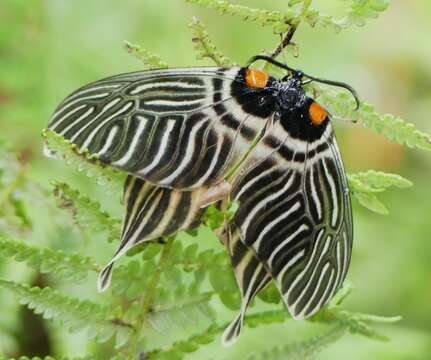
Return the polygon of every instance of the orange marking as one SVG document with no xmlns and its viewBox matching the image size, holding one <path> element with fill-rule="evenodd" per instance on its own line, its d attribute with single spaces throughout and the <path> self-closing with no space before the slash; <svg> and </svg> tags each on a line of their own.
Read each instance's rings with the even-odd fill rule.
<svg viewBox="0 0 431 360">
<path fill-rule="evenodd" d="M 245 79 L 246 83 L 249 87 L 256 88 L 264 88 L 267 84 L 269 79 L 269 75 L 266 73 L 260 70 L 252 69 L 248 69 L 246 70 Z"/>
<path fill-rule="evenodd" d="M 309 110 L 309 115 L 312 123 L 317 126 L 321 124 L 327 117 L 327 113 L 325 109 L 319 104 L 316 102 L 314 102 L 310 105 Z"/>
</svg>

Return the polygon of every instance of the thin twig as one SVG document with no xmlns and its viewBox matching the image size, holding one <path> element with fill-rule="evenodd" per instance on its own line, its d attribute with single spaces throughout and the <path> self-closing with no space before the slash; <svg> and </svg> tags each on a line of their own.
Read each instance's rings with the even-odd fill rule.
<svg viewBox="0 0 431 360">
<path fill-rule="evenodd" d="M 270 57 L 275 58 L 282 52 L 284 48 L 288 46 L 291 42 L 291 40 L 296 31 L 299 24 L 300 23 L 293 25 L 292 25 L 287 33 L 283 38 L 282 40 L 270 55 Z"/>
<path fill-rule="evenodd" d="M 297 18 L 291 21 L 290 25 L 291 25 L 289 30 L 286 34 L 282 39 L 282 40 L 277 46 L 271 53 L 270 55 L 272 58 L 276 58 L 283 50 L 285 48 L 290 44 L 293 37 L 297 29 L 305 15 L 306 15 L 307 11 L 311 4 L 312 0 L 305 0 L 302 7 L 301 11 Z"/>
</svg>

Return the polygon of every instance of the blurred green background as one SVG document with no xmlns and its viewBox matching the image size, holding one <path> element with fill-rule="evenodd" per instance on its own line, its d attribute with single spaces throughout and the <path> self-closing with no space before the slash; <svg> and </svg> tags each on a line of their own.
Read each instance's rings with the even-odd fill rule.
<svg viewBox="0 0 431 360">
<path fill-rule="evenodd" d="M 92 192 L 96 186 L 60 163 L 44 158 L 41 153 L 41 133 L 56 105 L 69 93 L 83 84 L 106 76 L 140 69 L 141 64 L 122 49 L 122 40 L 128 40 L 158 54 L 172 66 L 211 65 L 204 61 L 196 61 L 190 32 L 187 26 L 193 16 L 198 16 L 207 26 L 211 37 L 222 52 L 241 64 L 253 55 L 275 47 L 279 39 L 271 30 L 229 16 L 221 17 L 210 11 L 187 4 L 180 0 L 91 0 L 0 0 L 0 138 L 9 140 L 21 155 L 31 177 L 47 188 L 51 179 L 65 180 Z M 356 125 L 336 123 L 341 152 L 349 172 L 371 169 L 397 173 L 413 181 L 414 188 L 388 191 L 380 197 L 390 211 L 388 217 L 374 214 L 354 204 L 355 240 L 349 279 L 355 286 L 355 291 L 345 304 L 347 309 L 387 316 L 402 315 L 402 322 L 383 328 L 392 340 L 384 343 L 349 335 L 322 352 L 317 359 L 431 359 L 431 154 L 401 147 Z M 378 111 L 393 113 L 414 124 L 421 130 L 431 133 L 430 109 L 431 105 L 431 2 L 427 0 L 394 1 L 386 12 L 362 28 L 353 28 L 337 34 L 327 29 L 313 29 L 304 23 L 294 37 L 300 48 L 300 58 L 285 58 L 290 64 L 317 76 L 344 81 L 355 87 L 362 99 L 375 105 Z M 240 358 L 265 342 L 279 344 L 300 337 L 301 331 L 309 331 L 306 323 L 288 323 L 259 330 L 248 330 L 235 349 L 222 350 L 218 343 L 193 355 L 194 359 L 209 359 L 216 353 L 229 359 Z M 23 350 L 13 336 L 19 317 L 19 308 L 9 294 L 2 291 L 0 296 L 0 349 L 7 354 Z M 76 239 L 66 231 L 52 233 L 52 220 L 44 213 L 38 212 L 39 206 L 36 201 L 30 215 L 38 225 L 31 236 L 32 240 L 65 250 L 78 248 Z M 75 356 L 86 354 L 85 335 L 66 335 L 56 327 L 52 327 L 51 353 Z M 35 274 L 25 267 L 1 260 L 0 277 L 35 283 Z M 314 0 L 313 5 L 333 15 L 343 14 L 343 1 Z M 89 286 L 63 289 L 85 298 L 96 298 L 95 279 L 90 277 Z M 236 1 L 238 3 L 271 9 L 282 9 L 286 1 Z M 94 254 L 103 239 L 89 239 L 84 250 Z M 108 202 L 102 193 L 100 197 L 108 209 L 119 212 L 118 198 Z M 28 332 L 35 336 L 31 329 L 36 318 L 30 318 L 24 323 Z M 106 249 L 100 255 L 101 261 L 108 259 L 113 249 Z"/>
</svg>

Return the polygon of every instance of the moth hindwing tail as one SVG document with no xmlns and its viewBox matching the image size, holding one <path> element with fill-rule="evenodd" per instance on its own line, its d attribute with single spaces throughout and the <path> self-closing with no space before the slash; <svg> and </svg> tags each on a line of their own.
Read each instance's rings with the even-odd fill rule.
<svg viewBox="0 0 431 360">
<path fill-rule="evenodd" d="M 192 229 L 199 224 L 204 210 L 200 206 L 201 203 L 200 198 L 205 192 L 207 188 L 202 188 L 191 191 L 183 191 L 167 188 L 159 187 L 136 177 L 129 175 L 126 180 L 124 188 L 124 204 L 125 210 L 121 240 L 119 247 L 113 257 L 101 272 L 99 276 L 99 290 L 103 292 L 109 285 L 112 268 L 115 261 L 133 247 L 143 242 L 157 239 L 162 237 L 171 235 L 182 230 Z"/>
</svg>

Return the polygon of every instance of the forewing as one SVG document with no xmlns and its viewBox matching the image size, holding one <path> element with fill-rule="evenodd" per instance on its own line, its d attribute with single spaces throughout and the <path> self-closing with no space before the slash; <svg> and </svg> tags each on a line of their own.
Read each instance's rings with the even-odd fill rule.
<svg viewBox="0 0 431 360">
<path fill-rule="evenodd" d="M 241 204 L 232 222 L 240 229 L 242 242 L 253 251 L 275 280 L 285 303 L 293 317 L 299 319 L 311 316 L 324 306 L 341 286 L 349 265 L 353 237 L 351 207 L 346 178 L 335 138 L 329 122 L 322 136 L 312 141 L 306 141 L 295 139 L 278 123 L 270 134 L 258 145 L 255 158 L 251 158 L 234 185 L 233 197 Z"/>
<path fill-rule="evenodd" d="M 114 76 L 83 87 L 67 97 L 57 109 L 48 127 L 78 146 L 81 151 L 88 149 L 91 154 L 97 154 L 102 162 L 160 186 L 189 190 L 198 187 L 217 183 L 242 156 L 273 114 L 273 107 L 260 105 L 261 94 L 266 90 L 249 88 L 243 81 L 243 68 L 186 68 L 147 71 Z"/>
</svg>

